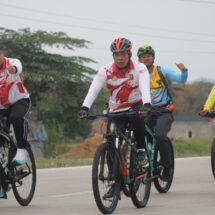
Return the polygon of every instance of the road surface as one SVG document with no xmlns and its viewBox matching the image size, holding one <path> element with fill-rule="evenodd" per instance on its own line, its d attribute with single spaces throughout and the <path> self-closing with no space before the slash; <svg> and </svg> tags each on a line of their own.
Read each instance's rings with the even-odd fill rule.
<svg viewBox="0 0 215 215">
<path fill-rule="evenodd" d="M 203 157 L 201 158 L 196 158 L 176 159 L 174 180 L 170 191 L 166 194 L 158 194 L 153 185 L 148 205 L 143 209 L 136 209 L 129 198 L 122 196 L 122 200 L 119 202 L 114 214 L 131 215 L 184 215 L 211 215 L 215 214 L 215 180 L 211 174 L 210 157 Z M 35 196 L 29 207 L 23 207 L 19 206 L 14 197 L 12 192 L 9 193 L 8 200 L 0 200 L 0 215 L 83 215 L 97 215 L 101 214 L 97 208 L 94 199 L 91 186 L 91 167 L 87 166 L 79 167 L 52 169 L 38 170 L 37 174 L 38 178 Z"/>
</svg>

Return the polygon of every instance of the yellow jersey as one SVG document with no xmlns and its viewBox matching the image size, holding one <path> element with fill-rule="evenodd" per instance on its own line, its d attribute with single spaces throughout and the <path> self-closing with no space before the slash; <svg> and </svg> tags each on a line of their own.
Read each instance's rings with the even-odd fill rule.
<svg viewBox="0 0 215 215">
<path fill-rule="evenodd" d="M 215 103 L 215 85 L 214 85 L 210 93 L 204 106 L 204 110 L 211 110 L 211 109 Z"/>
</svg>

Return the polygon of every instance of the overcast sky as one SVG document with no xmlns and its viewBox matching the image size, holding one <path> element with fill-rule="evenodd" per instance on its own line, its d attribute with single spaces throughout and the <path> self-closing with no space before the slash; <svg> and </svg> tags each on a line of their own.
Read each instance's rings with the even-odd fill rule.
<svg viewBox="0 0 215 215">
<path fill-rule="evenodd" d="M 106 0 L 39 0 L 14 0 L 6 1 L 0 0 L 0 26 L 11 29 L 16 29 L 29 27 L 32 31 L 41 29 L 49 32 L 60 31 L 66 32 L 70 37 L 85 39 L 92 42 L 88 49 L 79 50 L 67 52 L 59 49 L 60 54 L 71 55 L 79 55 L 92 58 L 99 63 L 91 65 L 94 68 L 99 69 L 102 65 L 113 61 L 109 48 L 112 41 L 116 38 L 121 37 L 125 37 L 131 40 L 133 45 L 133 59 L 137 60 L 136 53 L 139 47 L 146 44 L 150 45 L 156 50 L 156 64 L 168 67 L 178 71 L 174 62 L 183 62 L 189 70 L 189 82 L 202 79 L 215 80 L 215 67 L 214 63 L 215 59 L 215 30 L 214 26 L 215 16 L 215 0 Z"/>
</svg>

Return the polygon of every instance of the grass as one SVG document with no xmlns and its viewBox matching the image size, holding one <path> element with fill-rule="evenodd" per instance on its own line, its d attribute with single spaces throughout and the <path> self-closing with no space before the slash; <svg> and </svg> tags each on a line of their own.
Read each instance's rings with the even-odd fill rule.
<svg viewBox="0 0 215 215">
<path fill-rule="evenodd" d="M 205 156 L 209 156 L 211 152 L 212 139 L 184 139 L 186 140 L 175 141 L 177 140 L 172 141 L 173 143 L 174 150 L 175 156 L 176 158 L 187 157 Z M 90 159 L 65 159 L 55 155 L 54 159 L 50 157 L 46 158 L 37 158 L 36 160 L 37 168 L 39 169 L 46 168 L 67 167 L 76 166 L 91 165 L 94 158 Z M 68 151 L 72 148 L 78 144 L 70 144 L 72 143 L 68 144 L 58 145 L 55 152 L 60 154 Z"/>
<path fill-rule="evenodd" d="M 175 151 L 175 157 L 188 157 L 205 156 L 209 156 L 211 152 L 212 139 L 185 139 L 187 140 L 179 141 L 173 141 L 174 153 Z"/>
</svg>

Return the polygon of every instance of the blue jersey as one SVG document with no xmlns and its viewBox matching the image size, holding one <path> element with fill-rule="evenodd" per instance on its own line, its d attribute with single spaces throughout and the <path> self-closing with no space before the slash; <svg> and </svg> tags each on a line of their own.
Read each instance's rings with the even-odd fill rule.
<svg viewBox="0 0 215 215">
<path fill-rule="evenodd" d="M 154 66 L 153 71 L 154 72 L 150 73 L 150 89 L 152 104 L 152 106 L 166 106 L 167 108 L 171 106 L 172 102 L 169 96 L 168 97 L 167 89 L 163 82 L 162 81 L 160 76 L 157 70 L 157 68 L 158 67 Z M 168 80 L 171 81 L 182 83 L 186 82 L 188 74 L 188 71 L 184 72 L 183 72 L 180 74 L 177 73 L 168 68 L 162 67 L 161 68 L 161 72 L 166 79 L 168 83 Z"/>
</svg>

